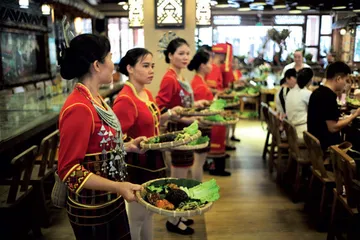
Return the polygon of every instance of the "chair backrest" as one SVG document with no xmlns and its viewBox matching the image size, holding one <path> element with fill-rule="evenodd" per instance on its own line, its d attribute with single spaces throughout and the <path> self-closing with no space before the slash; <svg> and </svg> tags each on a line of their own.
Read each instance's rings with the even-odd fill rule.
<svg viewBox="0 0 360 240">
<path fill-rule="evenodd" d="M 281 123 L 277 112 L 271 108 L 269 108 L 269 120 L 271 127 L 270 131 L 273 136 L 273 141 L 274 139 L 277 145 L 281 143 L 280 129 L 280 125 Z"/>
<path fill-rule="evenodd" d="M 354 160 L 337 146 L 330 146 L 330 155 L 333 165 L 334 170 L 337 193 L 341 195 L 346 194 L 348 205 L 351 207 L 356 207 L 352 187 L 352 182 L 355 176 L 356 172 L 356 164 Z M 344 188 L 345 186 L 345 193 L 343 192 Z"/>
<path fill-rule="evenodd" d="M 38 155 L 41 155 L 42 157 L 38 174 L 39 178 L 40 177 L 44 176 L 46 167 L 50 169 L 54 167 L 55 159 L 58 145 L 59 141 L 59 130 L 55 131 L 44 138 L 41 143 Z"/>
<path fill-rule="evenodd" d="M 319 171 L 321 175 L 321 177 L 326 178 L 328 178 L 327 172 L 324 165 L 323 152 L 321 147 L 320 142 L 316 137 L 309 133 L 310 132 L 305 131 L 303 134 L 304 140 L 305 143 L 309 153 L 309 156 L 313 169 Z"/>
<path fill-rule="evenodd" d="M 267 104 L 263 102 L 261 102 L 261 110 L 263 114 L 264 118 L 265 121 L 269 128 L 269 120 L 270 122 L 269 115 L 269 108 L 268 104 Z"/>
<path fill-rule="evenodd" d="M 35 157 L 37 152 L 38 147 L 34 145 L 12 159 L 11 163 L 13 170 L 13 176 L 11 181 L 9 193 L 7 201 L 7 203 L 12 203 L 16 201 L 17 194 L 19 190 L 19 186 L 21 186 L 20 191 L 24 192 L 28 191 L 29 184 L 33 167 L 35 161 Z"/>
<path fill-rule="evenodd" d="M 300 158 L 301 156 L 299 147 L 298 142 L 298 138 L 295 126 L 291 124 L 288 120 L 284 119 L 283 121 L 283 125 L 285 130 L 289 146 L 290 149 L 292 154 L 294 155 L 294 157 Z"/>
</svg>

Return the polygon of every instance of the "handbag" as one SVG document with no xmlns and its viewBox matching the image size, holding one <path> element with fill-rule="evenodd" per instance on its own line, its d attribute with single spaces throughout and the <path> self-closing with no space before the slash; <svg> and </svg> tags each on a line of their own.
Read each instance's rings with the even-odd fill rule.
<svg viewBox="0 0 360 240">
<path fill-rule="evenodd" d="M 58 174 L 57 170 L 54 174 L 55 179 L 55 183 L 51 194 L 51 199 L 54 206 L 60 208 L 65 208 L 66 206 L 67 201 L 68 193 L 67 194 L 68 189 L 67 185 L 62 181 L 58 175 Z"/>
</svg>

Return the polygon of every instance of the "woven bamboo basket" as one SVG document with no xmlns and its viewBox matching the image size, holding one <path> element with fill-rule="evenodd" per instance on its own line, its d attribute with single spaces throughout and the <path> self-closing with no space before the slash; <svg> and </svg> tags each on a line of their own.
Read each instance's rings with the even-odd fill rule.
<svg viewBox="0 0 360 240">
<path fill-rule="evenodd" d="M 156 137 L 165 138 L 171 136 L 175 136 L 180 133 L 182 133 L 185 131 L 178 131 L 169 133 L 161 134 L 161 135 L 150 138 L 146 141 L 142 141 L 139 146 L 143 149 L 148 150 L 153 150 L 170 149 L 179 146 L 184 145 L 194 140 L 198 139 L 201 135 L 201 131 L 199 129 L 198 132 L 195 134 L 187 138 L 181 140 L 165 142 L 157 143 L 148 143 L 149 140 Z"/>
<path fill-rule="evenodd" d="M 236 119 L 222 122 L 216 122 L 203 119 L 198 120 L 203 124 L 213 126 L 223 126 L 232 125 L 236 124 L 239 120 L 240 119 Z"/>
<path fill-rule="evenodd" d="M 193 111 L 195 112 L 182 111 L 178 111 L 177 113 L 182 116 L 210 116 L 215 115 L 221 113 L 221 111 L 213 111 L 207 110 L 205 111 L 199 112 Z"/>
<path fill-rule="evenodd" d="M 204 143 L 195 145 L 183 145 L 170 149 L 173 150 L 179 150 L 183 151 L 196 150 L 203 149 L 207 147 L 208 147 L 209 143 L 210 142 L 208 142 Z"/>
<path fill-rule="evenodd" d="M 218 97 L 220 99 L 231 99 L 235 98 L 236 95 L 232 94 L 219 94 Z"/>
<path fill-rule="evenodd" d="M 225 108 L 231 108 L 235 107 L 240 106 L 240 101 L 236 101 L 238 102 L 231 102 L 226 104 Z"/>
<path fill-rule="evenodd" d="M 172 217 L 189 217 L 197 215 L 201 215 L 211 209 L 213 202 L 208 203 L 202 207 L 192 210 L 181 211 L 161 209 L 147 202 L 144 198 L 147 192 L 145 188 L 151 184 L 160 185 L 171 183 L 178 184 L 176 185 L 191 188 L 201 183 L 197 181 L 192 179 L 165 178 L 155 179 L 142 184 L 144 190 L 136 192 L 136 196 L 139 204 L 143 205 L 147 210 L 161 215 Z"/>
</svg>

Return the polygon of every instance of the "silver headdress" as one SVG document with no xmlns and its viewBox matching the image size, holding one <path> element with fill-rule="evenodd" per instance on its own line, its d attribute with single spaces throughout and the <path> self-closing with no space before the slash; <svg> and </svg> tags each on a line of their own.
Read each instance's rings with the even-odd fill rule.
<svg viewBox="0 0 360 240">
<path fill-rule="evenodd" d="M 70 42 L 75 36 L 73 32 L 72 32 L 70 28 L 70 24 L 68 20 L 67 22 L 67 18 L 65 15 L 62 20 L 62 26 L 63 34 L 65 42 L 66 47 L 67 49 L 70 45 Z"/>
<path fill-rule="evenodd" d="M 169 32 L 165 32 L 160 40 L 159 39 L 158 45 L 159 49 L 158 52 L 164 54 L 169 44 L 173 39 L 177 38 L 176 34 L 174 32 L 170 31 Z"/>
</svg>

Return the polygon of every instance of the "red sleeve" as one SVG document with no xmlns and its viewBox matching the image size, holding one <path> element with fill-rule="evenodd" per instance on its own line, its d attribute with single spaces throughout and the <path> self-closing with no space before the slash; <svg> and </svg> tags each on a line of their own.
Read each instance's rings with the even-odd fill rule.
<svg viewBox="0 0 360 240">
<path fill-rule="evenodd" d="M 220 68 L 218 68 L 217 75 L 217 88 L 218 90 L 222 90 L 224 89 L 224 85 L 223 78 Z"/>
<path fill-rule="evenodd" d="M 171 104 L 171 101 L 176 91 L 176 87 L 175 82 L 173 78 L 168 76 L 165 76 L 162 81 L 160 87 L 160 89 L 157 96 L 156 97 L 156 102 L 161 111 L 162 112 L 167 109 L 170 108 Z"/>
<path fill-rule="evenodd" d="M 86 105 L 82 103 L 76 103 L 69 106 L 61 113 L 59 121 L 60 139 L 59 153 L 58 170 L 59 176 L 71 190 L 79 192 L 84 184 L 91 175 L 92 173 L 79 164 L 84 158 L 87 152 L 91 134 L 94 132 L 94 117 L 90 108 Z"/>
<path fill-rule="evenodd" d="M 137 118 L 138 114 L 137 108 L 136 105 L 129 95 L 119 95 L 116 100 L 113 107 L 113 110 L 120 122 L 121 126 L 121 128 L 124 134 L 127 134 L 129 130 L 134 124 Z"/>
<path fill-rule="evenodd" d="M 211 91 L 205 86 L 200 86 L 195 89 L 194 90 L 194 97 L 195 101 L 202 100 L 206 100 L 210 101 L 213 100 L 213 95 Z"/>
</svg>

